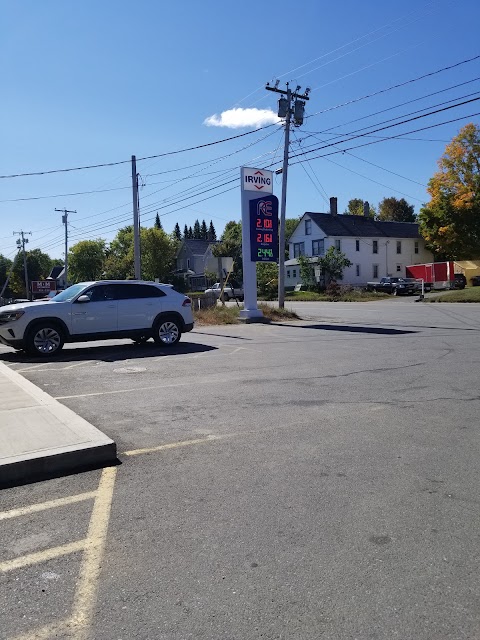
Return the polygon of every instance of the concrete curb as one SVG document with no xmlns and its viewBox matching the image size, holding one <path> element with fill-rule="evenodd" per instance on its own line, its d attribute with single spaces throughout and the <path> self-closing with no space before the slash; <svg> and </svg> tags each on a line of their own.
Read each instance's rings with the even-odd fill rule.
<svg viewBox="0 0 480 640">
<path fill-rule="evenodd" d="M 117 459 L 116 446 L 115 442 L 78 415 L 1 362 L 0 363 L 0 467 L 0 487 L 10 486 L 68 474 L 88 468 L 104 466 L 115 463 Z"/>
</svg>

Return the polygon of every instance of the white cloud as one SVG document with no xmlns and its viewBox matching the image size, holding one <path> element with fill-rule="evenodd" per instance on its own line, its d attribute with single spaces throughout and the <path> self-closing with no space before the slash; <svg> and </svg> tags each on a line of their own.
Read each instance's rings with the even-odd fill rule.
<svg viewBox="0 0 480 640">
<path fill-rule="evenodd" d="M 203 121 L 206 126 L 225 127 L 234 129 L 246 127 L 254 127 L 259 128 L 266 125 L 281 122 L 280 118 L 272 110 L 268 109 L 246 108 L 235 108 L 210 116 Z"/>
</svg>

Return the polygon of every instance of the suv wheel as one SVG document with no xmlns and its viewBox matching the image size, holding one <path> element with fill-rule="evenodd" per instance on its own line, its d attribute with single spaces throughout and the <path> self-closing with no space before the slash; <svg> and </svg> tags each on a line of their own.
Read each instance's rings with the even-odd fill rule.
<svg viewBox="0 0 480 640">
<path fill-rule="evenodd" d="M 181 335 L 181 330 L 178 322 L 176 319 L 169 317 L 162 318 L 155 324 L 153 336 L 155 343 L 164 346 L 173 346 L 179 342 Z"/>
<path fill-rule="evenodd" d="M 47 357 L 54 355 L 61 350 L 64 344 L 64 339 L 63 332 L 55 322 L 43 322 L 35 325 L 29 332 L 26 342 L 26 349 L 29 354 Z"/>
</svg>

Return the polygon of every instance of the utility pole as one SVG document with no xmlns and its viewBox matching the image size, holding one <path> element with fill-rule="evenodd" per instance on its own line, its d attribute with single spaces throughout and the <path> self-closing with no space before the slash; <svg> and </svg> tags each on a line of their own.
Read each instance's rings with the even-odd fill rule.
<svg viewBox="0 0 480 640">
<path fill-rule="evenodd" d="M 280 218 L 279 233 L 279 263 L 278 294 L 279 308 L 284 308 L 285 296 L 285 228 L 288 163 L 290 132 L 290 125 L 300 126 L 303 122 L 305 101 L 309 99 L 310 88 L 307 87 L 304 94 L 299 93 L 301 87 L 297 85 L 295 92 L 291 90 L 287 81 L 286 86 L 286 91 L 278 88 L 279 81 L 277 80 L 272 88 L 268 82 L 265 89 L 282 95 L 278 102 L 278 117 L 285 118 L 285 134 L 284 155 L 282 173 L 282 188 Z"/>
<path fill-rule="evenodd" d="M 141 267 L 140 244 L 139 210 L 138 191 L 138 176 L 136 168 L 136 156 L 132 155 L 131 159 L 132 167 L 132 178 L 133 200 L 133 221 L 134 243 L 134 265 L 135 279 L 140 280 L 141 278 Z"/>
<path fill-rule="evenodd" d="M 19 249 L 21 248 L 23 253 L 24 271 L 24 275 L 26 291 L 26 297 L 31 301 L 31 296 L 29 284 L 27 263 L 26 256 L 25 248 L 25 244 L 28 243 L 28 237 L 26 240 L 25 235 L 32 235 L 32 232 L 24 232 L 23 230 L 18 232 L 13 232 L 13 235 L 18 235 L 22 238 L 17 238 L 17 245 Z"/>
<path fill-rule="evenodd" d="M 65 209 L 59 209 L 55 208 L 55 211 L 63 213 L 62 222 L 65 226 L 65 254 L 64 267 L 64 271 L 65 289 L 68 285 L 68 213 L 77 213 L 77 211 L 69 210 Z"/>
</svg>

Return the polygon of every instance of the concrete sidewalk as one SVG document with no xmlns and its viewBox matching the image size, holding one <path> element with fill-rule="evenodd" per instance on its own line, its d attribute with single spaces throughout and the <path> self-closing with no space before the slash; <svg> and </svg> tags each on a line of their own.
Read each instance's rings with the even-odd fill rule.
<svg viewBox="0 0 480 640">
<path fill-rule="evenodd" d="M 116 444 L 92 425 L 1 362 L 0 363 L 0 487 L 26 483 L 76 471 L 85 468 L 113 463 L 116 459 Z"/>
</svg>

